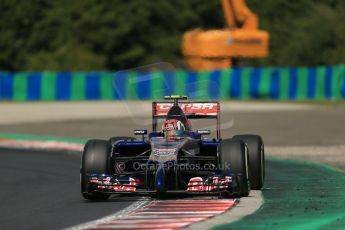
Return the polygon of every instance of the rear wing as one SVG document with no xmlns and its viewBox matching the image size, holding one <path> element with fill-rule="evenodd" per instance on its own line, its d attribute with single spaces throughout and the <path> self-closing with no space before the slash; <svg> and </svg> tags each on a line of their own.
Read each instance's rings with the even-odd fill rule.
<svg viewBox="0 0 345 230">
<path fill-rule="evenodd" d="M 188 119 L 217 119 L 217 138 L 220 139 L 220 103 L 215 101 L 183 101 L 179 101 L 178 104 Z M 152 103 L 152 111 L 153 127 L 153 131 L 156 131 L 157 121 L 159 119 L 165 119 L 167 114 L 170 109 L 175 103 L 172 101 L 157 101 Z"/>
<path fill-rule="evenodd" d="M 181 102 L 182 101 L 178 102 L 179 106 L 183 111 L 187 117 L 188 118 L 193 118 L 197 119 L 204 118 L 212 118 L 216 119 L 218 117 L 220 109 L 220 105 L 219 102 Z M 173 105 L 173 102 L 169 102 L 163 101 L 165 102 L 153 102 L 152 105 L 152 113 L 153 117 L 161 118 L 165 118 L 168 112 Z"/>
</svg>

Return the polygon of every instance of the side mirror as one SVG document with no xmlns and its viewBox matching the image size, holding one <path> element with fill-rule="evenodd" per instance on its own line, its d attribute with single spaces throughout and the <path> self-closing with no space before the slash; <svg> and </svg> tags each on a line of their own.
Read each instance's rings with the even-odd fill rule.
<svg viewBox="0 0 345 230">
<path fill-rule="evenodd" d="M 134 130 L 134 135 L 142 135 L 142 139 L 144 142 L 145 135 L 147 134 L 147 130 Z"/>
<path fill-rule="evenodd" d="M 210 135 L 211 134 L 211 130 L 207 129 L 199 129 L 198 131 L 197 129 L 197 134 L 202 135 Z"/>
</svg>

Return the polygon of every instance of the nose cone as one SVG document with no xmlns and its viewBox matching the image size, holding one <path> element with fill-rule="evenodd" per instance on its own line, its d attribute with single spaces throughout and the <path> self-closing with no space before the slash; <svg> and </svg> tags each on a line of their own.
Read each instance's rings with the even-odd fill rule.
<svg viewBox="0 0 345 230">
<path fill-rule="evenodd" d="M 165 184 L 165 171 L 163 165 L 164 164 L 159 164 L 158 168 L 156 172 L 155 179 L 155 188 L 158 193 L 164 192 L 166 191 Z"/>
</svg>

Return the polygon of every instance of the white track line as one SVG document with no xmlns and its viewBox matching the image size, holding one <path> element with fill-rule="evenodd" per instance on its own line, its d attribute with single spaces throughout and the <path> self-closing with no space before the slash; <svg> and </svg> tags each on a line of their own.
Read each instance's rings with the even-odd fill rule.
<svg viewBox="0 0 345 230">
<path fill-rule="evenodd" d="M 144 198 L 144 200 L 137 201 L 133 203 L 126 208 L 120 211 L 110 215 L 104 217 L 100 219 L 95 220 L 85 223 L 67 228 L 64 230 L 80 230 L 84 229 L 93 228 L 97 226 L 98 225 L 108 223 L 117 218 L 120 218 L 128 216 L 129 213 L 133 212 L 138 209 L 144 206 L 150 202 L 151 201 L 147 198 Z"/>
<path fill-rule="evenodd" d="M 245 216 L 249 215 L 256 211 L 262 204 L 263 203 L 263 199 L 261 191 L 255 190 L 251 190 L 250 195 L 247 197 L 242 197 L 239 201 L 239 203 L 229 210 L 223 213 L 207 219 L 206 220 L 201 222 L 197 222 L 182 229 L 187 230 L 192 230 L 209 229 L 215 226 L 236 221 L 244 217 Z"/>
<path fill-rule="evenodd" d="M 233 207 L 238 201 L 233 199 L 215 201 L 211 196 L 209 199 L 202 200 L 198 199 L 193 200 L 191 199 L 185 200 L 181 199 L 175 200 L 153 201 L 149 203 L 145 203 L 127 208 L 121 213 L 117 213 L 95 221 L 69 228 L 70 229 L 123 229 L 179 229 L 214 216 L 225 212 Z M 203 207 L 196 205 L 192 210 L 189 206 L 184 208 L 183 203 L 190 204 L 194 202 L 196 204 L 204 203 Z M 171 209 L 170 207 L 175 201 L 178 207 Z M 163 208 L 162 207 L 166 201 L 169 205 Z M 209 201 L 211 205 L 206 205 Z"/>
<path fill-rule="evenodd" d="M 61 151 L 59 150 L 66 151 L 75 151 L 79 152 L 83 150 L 84 145 L 83 144 L 71 143 L 67 142 L 49 141 L 42 141 L 22 140 L 18 140 L 0 139 L 0 147 L 3 147 L 17 149 L 29 149 L 42 150 Z"/>
</svg>

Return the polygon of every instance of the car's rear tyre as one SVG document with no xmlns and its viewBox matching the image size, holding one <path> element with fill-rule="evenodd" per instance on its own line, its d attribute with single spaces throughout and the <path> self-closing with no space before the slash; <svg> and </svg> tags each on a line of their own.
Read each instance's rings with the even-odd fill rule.
<svg viewBox="0 0 345 230">
<path fill-rule="evenodd" d="M 234 173 L 237 175 L 239 186 L 239 195 L 244 197 L 249 195 L 250 190 L 248 178 L 248 162 L 247 149 L 244 143 L 240 140 L 229 139 L 225 139 L 220 143 L 218 151 L 219 164 L 219 168 L 223 173 L 230 172 Z M 227 166 L 230 166 L 228 170 Z"/>
<path fill-rule="evenodd" d="M 81 189 L 82 195 L 85 199 L 92 200 L 105 200 L 109 198 L 110 194 L 99 193 L 94 191 L 90 191 L 88 185 L 89 176 L 92 174 L 111 174 L 110 157 L 111 150 L 111 146 L 109 142 L 104 140 L 89 140 L 86 144 L 84 148 L 82 160 L 81 173 Z"/>
<path fill-rule="evenodd" d="M 246 144 L 248 148 L 249 164 L 249 177 L 251 188 L 251 189 L 258 190 L 262 188 L 263 186 L 265 174 L 265 162 L 264 149 L 264 145 L 263 141 L 261 137 L 257 135 L 237 135 L 232 138 L 238 140 L 241 140 Z"/>
</svg>

